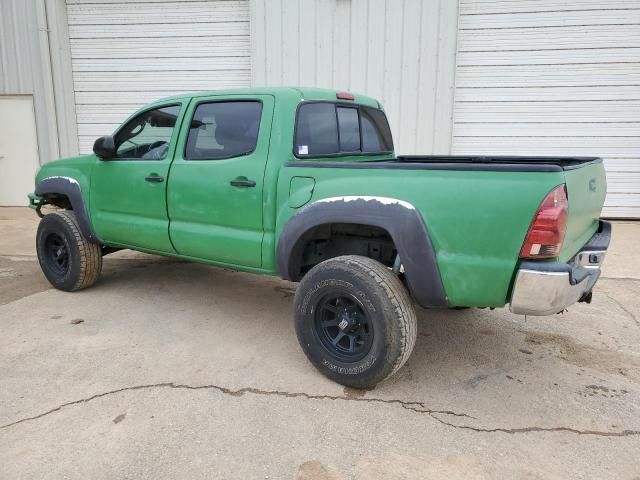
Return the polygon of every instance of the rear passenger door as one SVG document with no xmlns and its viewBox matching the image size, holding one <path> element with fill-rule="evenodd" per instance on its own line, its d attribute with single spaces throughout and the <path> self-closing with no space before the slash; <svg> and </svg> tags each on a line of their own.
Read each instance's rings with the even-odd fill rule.
<svg viewBox="0 0 640 480">
<path fill-rule="evenodd" d="M 169 176 L 168 194 L 169 230 L 172 243 L 179 254 L 225 264 L 259 268 L 262 262 L 261 251 L 263 235 L 263 203 L 264 173 L 267 160 L 274 103 L 273 97 L 268 95 L 240 96 L 226 95 L 196 98 L 190 105 L 181 129 L 179 144 L 183 147 L 176 152 Z"/>
</svg>

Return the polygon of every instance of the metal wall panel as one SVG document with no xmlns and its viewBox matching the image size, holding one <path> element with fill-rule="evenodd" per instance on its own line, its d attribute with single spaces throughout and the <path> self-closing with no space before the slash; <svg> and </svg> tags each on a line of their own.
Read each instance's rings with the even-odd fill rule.
<svg viewBox="0 0 640 480">
<path fill-rule="evenodd" d="M 71 64 L 69 56 L 65 0 L 0 0 L 0 94 L 33 94 L 38 142 L 39 159 L 41 163 L 64 156 L 77 154 L 77 139 L 71 77 Z"/>
<path fill-rule="evenodd" d="M 167 96 L 185 92 L 249 86 L 250 76 L 249 2 L 232 0 L 67 0 L 67 5 L 80 150 L 89 153 L 96 137 L 111 133 L 127 116 L 146 103 Z"/>
<path fill-rule="evenodd" d="M 51 99 L 52 95 L 51 86 L 47 80 L 46 65 L 43 65 L 42 58 L 48 56 L 47 46 L 42 44 L 39 29 L 41 25 L 41 11 L 37 2 L 18 0 L 2 0 L 0 4 L 0 94 L 33 94 L 40 162 L 57 155 L 57 140 L 55 136 L 55 127 L 52 129 L 48 122 L 52 117 Z"/>
<path fill-rule="evenodd" d="M 554 12 L 561 11 L 570 12 L 573 10 L 590 10 L 592 11 L 601 10 L 604 4 L 603 0 L 579 0 L 572 2 L 568 2 L 565 0 L 484 0 L 466 1 L 462 0 L 460 7 L 460 13 L 465 15 L 478 14 L 492 14 L 544 12 Z M 616 10 L 621 10 L 637 8 L 637 0 L 607 0 L 606 5 L 607 9 Z"/>
<path fill-rule="evenodd" d="M 453 153 L 567 155 L 595 155 L 604 157 L 608 176 L 608 193 L 603 215 L 615 217 L 640 217 L 640 5 L 637 0 L 621 0 L 605 2 L 598 0 L 460 0 L 453 138 Z"/>
<path fill-rule="evenodd" d="M 450 153 L 456 42 L 457 1 L 447 0 L 251 0 L 252 62 L 252 84 L 257 85 L 300 85 L 341 89 L 368 94 L 378 99 L 386 109 L 394 136 L 397 151 L 401 153 Z"/>
<path fill-rule="evenodd" d="M 34 85 L 37 81 L 38 75 L 33 72 L 34 68 L 38 68 L 39 64 L 28 61 L 21 61 L 22 58 L 29 60 L 33 52 L 39 50 L 37 30 L 37 11 L 35 2 L 24 2 L 20 0 L 7 0 L 0 3 L 0 93 L 5 94 L 32 94 L 34 90 Z"/>
</svg>

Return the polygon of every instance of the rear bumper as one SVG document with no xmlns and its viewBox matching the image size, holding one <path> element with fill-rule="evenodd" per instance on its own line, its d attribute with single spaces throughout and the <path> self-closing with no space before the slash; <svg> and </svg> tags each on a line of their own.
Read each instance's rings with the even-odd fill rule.
<svg viewBox="0 0 640 480">
<path fill-rule="evenodd" d="M 512 291 L 510 309 L 513 313 L 531 315 L 548 315 L 561 312 L 569 306 L 579 301 L 590 301 L 592 289 L 600 276 L 600 268 L 604 259 L 611 237 L 611 224 L 601 220 L 598 231 L 571 261 L 567 263 L 557 262 L 521 262 Z"/>
</svg>

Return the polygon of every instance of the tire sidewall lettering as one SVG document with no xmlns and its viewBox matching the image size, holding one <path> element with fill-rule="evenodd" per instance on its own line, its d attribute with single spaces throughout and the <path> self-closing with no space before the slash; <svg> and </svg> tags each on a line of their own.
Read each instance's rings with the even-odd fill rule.
<svg viewBox="0 0 640 480">
<path fill-rule="evenodd" d="M 305 318 L 305 322 L 307 326 L 307 335 L 312 338 L 316 335 L 312 331 L 312 327 L 314 320 L 315 304 L 322 295 L 322 290 L 329 288 L 342 288 L 356 296 L 368 312 L 374 322 L 378 312 L 373 302 L 363 290 L 357 288 L 352 282 L 345 280 L 333 278 L 327 278 L 319 281 L 306 291 L 300 303 L 299 311 Z M 321 353 L 320 363 L 322 367 L 336 374 L 345 375 L 360 375 L 373 367 L 376 363 L 378 358 L 375 352 L 376 344 L 375 339 L 373 344 L 370 353 L 357 363 L 351 364 L 341 364 L 331 357 L 321 348 L 318 349 Z M 376 335 L 383 335 L 384 333 L 376 323 Z M 309 352 L 311 345 L 311 341 L 305 341 L 306 349 Z"/>
</svg>

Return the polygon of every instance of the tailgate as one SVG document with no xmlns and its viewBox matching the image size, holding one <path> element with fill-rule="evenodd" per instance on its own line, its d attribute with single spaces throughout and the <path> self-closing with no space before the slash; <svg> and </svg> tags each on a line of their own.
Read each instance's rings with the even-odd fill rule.
<svg viewBox="0 0 640 480">
<path fill-rule="evenodd" d="M 606 194 L 606 177 L 603 162 L 599 159 L 591 162 L 564 168 L 565 180 L 569 202 L 569 214 L 565 238 L 559 260 L 566 261 L 572 258 L 591 237 L 596 231 L 598 227 L 598 221 Z"/>
</svg>

